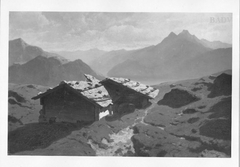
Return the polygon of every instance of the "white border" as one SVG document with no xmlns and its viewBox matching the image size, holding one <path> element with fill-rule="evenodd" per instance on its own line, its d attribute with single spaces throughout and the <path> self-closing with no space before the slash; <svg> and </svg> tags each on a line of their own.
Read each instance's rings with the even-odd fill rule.
<svg viewBox="0 0 240 167">
<path fill-rule="evenodd" d="M 102 0 L 2 0 L 1 5 L 1 50 L 1 64 L 0 68 L 1 84 L 1 97 L 0 104 L 1 108 L 0 113 L 1 122 L 0 129 L 0 166 L 22 167 L 35 166 L 43 167 L 48 166 L 55 166 L 62 167 L 69 166 L 73 167 L 78 166 L 122 166 L 160 166 L 167 167 L 171 166 L 186 167 L 209 166 L 226 167 L 224 166 L 238 167 L 239 165 L 238 158 L 239 160 L 239 1 L 237 0 L 184 0 Z M 9 34 L 8 29 L 9 25 L 8 16 L 9 11 L 92 11 L 115 12 L 174 12 L 197 13 L 201 12 L 218 13 L 233 13 L 233 77 L 232 116 L 232 158 L 212 159 L 214 158 L 138 158 L 102 157 L 80 157 L 39 156 L 7 156 L 7 101 L 8 79 L 8 38 Z"/>
</svg>

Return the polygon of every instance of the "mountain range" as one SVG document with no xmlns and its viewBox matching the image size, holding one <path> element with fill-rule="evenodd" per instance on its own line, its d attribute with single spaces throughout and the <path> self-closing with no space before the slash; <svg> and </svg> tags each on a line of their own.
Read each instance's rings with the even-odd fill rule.
<svg viewBox="0 0 240 167">
<path fill-rule="evenodd" d="M 172 32 L 160 43 L 156 45 L 134 51 L 127 55 L 127 59 L 118 64 L 111 69 L 107 74 L 108 76 L 115 77 L 124 77 L 133 79 L 137 80 L 158 79 L 160 78 L 162 81 L 171 80 L 187 79 L 190 78 L 199 77 L 228 69 L 231 69 L 232 61 L 232 48 L 224 48 L 212 49 L 209 45 L 216 47 L 214 44 L 205 40 L 199 40 L 195 35 L 191 35 L 187 30 L 183 30 L 182 32 L 177 35 Z M 208 45 L 210 47 L 205 47 Z M 223 43 L 220 44 L 223 46 Z"/>
<path fill-rule="evenodd" d="M 136 80 L 143 81 L 151 80 L 164 81 L 179 80 L 199 77 L 224 70 L 231 69 L 232 62 L 232 49 L 230 44 L 215 41 L 211 42 L 204 39 L 199 39 L 194 35 L 190 34 L 187 30 L 184 30 L 178 35 L 172 32 L 158 44 L 135 50 L 121 50 L 105 51 L 97 49 L 92 49 L 84 51 L 79 50 L 75 51 L 64 51 L 52 53 L 45 51 L 39 47 L 30 45 L 23 41 L 21 38 L 9 41 L 9 82 L 16 83 L 29 83 L 43 85 L 47 86 L 57 84 L 62 80 L 83 80 L 84 78 L 83 74 L 86 73 L 94 76 L 98 78 L 104 78 L 98 74 L 114 77 L 124 77 Z"/>
<path fill-rule="evenodd" d="M 38 47 L 29 45 L 21 39 L 17 39 L 9 42 L 9 83 L 28 84 L 35 84 L 47 86 L 52 86 L 58 84 L 63 80 L 85 80 L 84 74 L 89 74 L 99 79 L 102 77 L 94 72 L 89 66 L 80 59 L 73 61 L 69 61 L 55 53 L 46 52 L 42 49 Z"/>
<path fill-rule="evenodd" d="M 99 79 L 102 78 L 94 72 L 89 66 L 79 59 L 71 62 L 65 63 L 63 64 L 61 61 L 54 57 L 49 57 L 49 58 L 42 56 L 37 56 L 37 57 L 24 64 L 20 65 L 21 64 L 15 64 L 9 67 L 9 81 L 10 83 L 31 84 L 35 84 L 47 86 L 52 86 L 56 85 L 60 83 L 60 81 L 67 80 L 67 81 L 72 80 L 85 80 L 84 74 L 89 74 Z"/>
<path fill-rule="evenodd" d="M 30 45 L 26 43 L 23 39 L 19 38 L 18 39 L 12 40 L 9 41 L 9 66 L 13 65 L 14 63 L 21 64 L 25 63 L 40 55 L 42 56 L 49 57 L 56 57 L 61 61 L 64 63 L 64 62 L 68 62 L 68 60 L 64 58 L 57 54 L 48 52 L 39 47 Z"/>
</svg>

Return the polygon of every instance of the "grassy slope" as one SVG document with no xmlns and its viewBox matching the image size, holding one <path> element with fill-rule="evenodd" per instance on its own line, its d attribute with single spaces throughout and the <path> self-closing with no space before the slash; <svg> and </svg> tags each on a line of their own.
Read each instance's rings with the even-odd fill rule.
<svg viewBox="0 0 240 167">
<path fill-rule="evenodd" d="M 16 152 L 16 154 L 31 155 L 111 155 L 134 156 L 157 156 L 176 157 L 221 156 L 231 156 L 231 138 L 230 134 L 231 126 L 229 126 L 231 122 L 231 94 L 219 95 L 210 99 L 208 96 L 211 92 L 210 88 L 219 74 L 216 74 L 211 76 L 193 80 L 180 81 L 175 83 L 167 83 L 154 86 L 160 89 L 159 95 L 152 101 L 152 105 L 146 109 L 137 110 L 132 113 L 113 117 L 106 117 L 92 124 L 81 129 L 72 129 L 67 133 L 63 133 L 68 136 L 62 136 L 55 138 L 53 143 L 49 142 L 48 145 L 41 146 L 32 151 L 26 151 Z M 189 92 L 199 98 L 198 100 L 182 106 L 178 104 L 177 108 L 173 108 L 168 104 L 160 105 L 156 103 L 164 98 L 165 94 L 174 89 L 180 89 Z M 44 136 L 44 133 L 39 133 L 40 136 Z M 17 137 L 14 137 L 16 142 L 18 143 Z M 24 141 L 29 141 L 29 139 L 24 139 Z M 49 135 L 49 140 L 52 138 Z"/>
</svg>

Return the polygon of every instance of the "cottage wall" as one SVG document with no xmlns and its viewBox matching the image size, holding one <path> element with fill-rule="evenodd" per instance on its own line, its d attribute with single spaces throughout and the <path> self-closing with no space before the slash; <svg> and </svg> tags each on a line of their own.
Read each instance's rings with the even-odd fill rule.
<svg viewBox="0 0 240 167">
<path fill-rule="evenodd" d="M 148 101 L 148 100 L 145 96 L 141 96 L 140 94 L 130 90 L 124 90 L 126 91 L 122 92 L 121 97 L 119 97 L 119 98 L 115 103 L 119 105 L 123 103 L 130 103 L 134 104 L 136 108 L 141 109 L 139 108 L 143 108 L 147 105 Z"/>
<path fill-rule="evenodd" d="M 83 121 L 90 122 L 95 121 L 96 117 L 96 111 L 98 110 L 97 106 L 95 106 L 84 98 L 77 95 L 72 92 L 67 90 L 68 88 L 64 87 L 62 88 L 57 90 L 46 96 L 42 99 L 43 101 L 43 107 L 45 111 L 44 112 L 47 119 L 48 121 L 51 117 L 55 117 L 57 122 L 58 121 L 67 122 L 72 122 L 76 123 L 78 121 Z"/>
<path fill-rule="evenodd" d="M 124 93 L 124 91 L 126 88 L 119 86 L 116 85 L 112 83 L 108 82 L 105 82 L 103 83 L 105 88 L 108 92 L 113 102 L 115 102 L 120 96 L 123 91 Z"/>
</svg>

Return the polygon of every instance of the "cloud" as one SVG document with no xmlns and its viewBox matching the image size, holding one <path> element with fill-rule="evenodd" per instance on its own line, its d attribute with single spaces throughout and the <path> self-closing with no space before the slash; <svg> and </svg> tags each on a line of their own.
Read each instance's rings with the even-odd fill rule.
<svg viewBox="0 0 240 167">
<path fill-rule="evenodd" d="M 199 38 L 204 38 L 210 40 L 220 40 L 224 42 L 231 42 L 232 27 L 232 23 L 216 24 L 210 24 L 210 18 L 231 17 L 231 14 L 197 13 L 126 13 L 80 12 L 10 12 L 10 39 L 21 37 L 30 44 L 36 44 L 46 50 L 54 50 L 65 49 L 63 50 L 90 49 L 96 47 L 100 49 L 131 49 L 143 47 L 160 43 L 170 32 L 180 33 L 184 29 L 188 29 L 190 33 L 194 34 Z"/>
<path fill-rule="evenodd" d="M 34 29 L 32 30 L 37 30 L 44 27 L 45 26 L 49 24 L 49 20 L 40 12 L 10 12 L 9 18 L 10 22 L 10 26 L 13 28 L 15 28 L 25 30 Z"/>
</svg>

